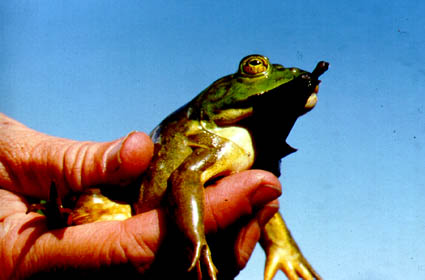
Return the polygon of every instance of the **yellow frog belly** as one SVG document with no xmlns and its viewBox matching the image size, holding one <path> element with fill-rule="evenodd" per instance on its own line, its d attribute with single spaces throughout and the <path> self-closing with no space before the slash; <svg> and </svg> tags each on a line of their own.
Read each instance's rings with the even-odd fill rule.
<svg viewBox="0 0 425 280">
<path fill-rule="evenodd" d="M 252 139 L 250 134 L 246 129 L 235 126 L 228 127 L 218 127 L 206 130 L 227 140 L 222 146 L 218 152 L 217 157 L 217 161 L 210 167 L 202 173 L 201 178 L 202 182 L 204 183 L 213 177 L 220 175 L 226 175 L 248 169 L 251 167 L 254 161 L 254 149 Z"/>
</svg>

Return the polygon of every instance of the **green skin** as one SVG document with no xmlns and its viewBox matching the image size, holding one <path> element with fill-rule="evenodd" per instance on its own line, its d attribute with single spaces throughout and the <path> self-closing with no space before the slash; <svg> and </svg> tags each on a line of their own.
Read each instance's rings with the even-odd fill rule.
<svg viewBox="0 0 425 280">
<path fill-rule="evenodd" d="M 191 244 L 191 264 L 189 270 L 205 268 L 211 279 L 217 279 L 216 271 L 204 233 L 203 211 L 204 203 L 204 184 L 212 178 L 229 174 L 253 167 L 268 170 L 279 176 L 279 164 L 282 157 L 294 151 L 286 142 L 286 138 L 297 118 L 315 106 L 316 87 L 319 83 L 318 77 L 327 69 L 328 64 L 321 61 L 312 73 L 295 68 L 285 68 L 280 65 L 270 64 L 268 59 L 259 55 L 245 57 L 241 62 L 238 72 L 218 80 L 187 104 L 166 118 L 151 134 L 155 144 L 155 155 L 149 168 L 143 179 L 138 200 L 133 205 L 136 213 L 140 213 L 156 207 L 167 199 L 166 204 L 178 228 L 184 234 Z M 320 278 L 303 256 L 285 225 L 279 213 L 263 229 L 261 243 L 267 255 L 265 279 L 271 279 L 278 269 L 282 269 L 290 279 L 298 279 L 297 273 L 305 279 Z M 240 135 L 243 139 L 242 145 L 233 139 Z"/>
</svg>

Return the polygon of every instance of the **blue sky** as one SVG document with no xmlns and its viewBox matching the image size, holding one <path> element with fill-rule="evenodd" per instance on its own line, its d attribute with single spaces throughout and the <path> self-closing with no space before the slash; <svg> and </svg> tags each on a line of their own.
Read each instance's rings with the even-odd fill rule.
<svg viewBox="0 0 425 280">
<path fill-rule="evenodd" d="M 241 58 L 252 53 L 260 53 L 269 57 L 272 62 L 312 70 L 318 61 L 327 59 L 331 64 L 330 70 L 322 76 L 318 107 L 298 121 L 287 142 L 300 150 L 283 160 L 281 210 L 304 253 L 325 279 L 425 279 L 425 105 L 425 6 L 420 0 L 400 1 L 287 1 L 201 1 L 1 1 L 0 6 L 0 111 L 39 131 L 58 136 L 81 140 L 108 141 L 122 136 L 133 130 L 149 131 L 165 116 L 186 102 L 218 78 L 236 71 Z M 264 260 L 263 252 L 258 247 L 248 266 L 238 279 L 261 279 Z"/>
</svg>

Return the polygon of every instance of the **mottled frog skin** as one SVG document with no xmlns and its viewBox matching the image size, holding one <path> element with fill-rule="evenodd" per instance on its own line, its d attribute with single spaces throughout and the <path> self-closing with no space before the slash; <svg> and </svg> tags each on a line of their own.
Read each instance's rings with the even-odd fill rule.
<svg viewBox="0 0 425 280">
<path fill-rule="evenodd" d="M 187 104 L 163 120 L 151 135 L 155 145 L 155 153 L 149 168 L 143 176 L 142 181 L 132 204 L 133 213 L 141 213 L 162 205 L 166 206 L 171 214 L 170 221 L 174 221 L 191 245 L 190 252 L 191 264 L 189 270 L 206 270 L 211 279 L 217 279 L 217 273 L 204 232 L 203 212 L 204 208 L 204 184 L 213 178 L 230 174 L 254 167 L 270 171 L 279 177 L 280 173 L 280 159 L 294 151 L 285 141 L 297 118 L 312 109 L 316 104 L 319 81 L 318 77 L 328 69 L 328 63 L 320 61 L 311 73 L 297 68 L 287 68 L 277 64 L 271 64 L 268 58 L 260 55 L 251 55 L 242 59 L 237 72 L 216 81 Z M 267 255 L 265 274 L 265 280 L 271 280 L 279 269 L 283 270 L 289 279 L 321 279 L 304 257 L 289 232 L 280 214 L 276 214 L 262 230 L 261 244 Z M 87 207 L 93 197 L 105 199 L 104 208 L 110 207 L 110 201 L 103 197 L 99 191 L 93 190 L 90 194 L 81 197 L 74 212 L 74 223 L 81 223 L 112 219 L 123 219 L 132 215 L 129 205 L 117 215 L 99 215 L 93 207 Z"/>
</svg>

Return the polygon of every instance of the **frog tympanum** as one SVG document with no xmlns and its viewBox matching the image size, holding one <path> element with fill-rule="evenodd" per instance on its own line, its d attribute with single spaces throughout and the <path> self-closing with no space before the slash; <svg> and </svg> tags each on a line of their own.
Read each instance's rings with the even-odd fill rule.
<svg viewBox="0 0 425 280">
<path fill-rule="evenodd" d="M 157 207 L 162 204 L 170 211 L 170 222 L 174 223 L 190 243 L 190 269 L 205 270 L 211 279 L 217 279 L 217 271 L 204 232 L 203 212 L 204 204 L 204 186 L 210 179 L 248 169 L 252 167 L 270 171 L 280 176 L 280 159 L 295 150 L 286 143 L 286 139 L 297 118 L 312 109 L 317 101 L 318 86 L 321 81 L 317 78 L 328 69 L 328 62 L 319 62 L 311 73 L 297 68 L 287 68 L 277 64 L 271 64 L 268 58 L 260 55 L 251 55 L 242 59 L 237 72 L 216 81 L 188 103 L 162 121 L 153 131 L 151 136 L 155 144 L 155 153 L 149 168 L 143 176 L 134 196 L 120 213 L 112 215 L 108 214 L 103 216 L 104 210 L 114 203 L 108 199 L 98 190 L 94 189 L 80 197 L 73 214 L 74 224 L 92 222 L 102 220 L 125 218 Z M 278 269 L 282 269 L 290 279 L 298 279 L 298 275 L 306 279 L 321 279 L 301 253 L 285 224 L 280 214 L 276 214 L 266 225 L 262 231 L 261 243 L 267 255 L 265 274 L 265 280 L 271 280 Z M 93 199 L 104 201 L 94 208 Z"/>
</svg>

